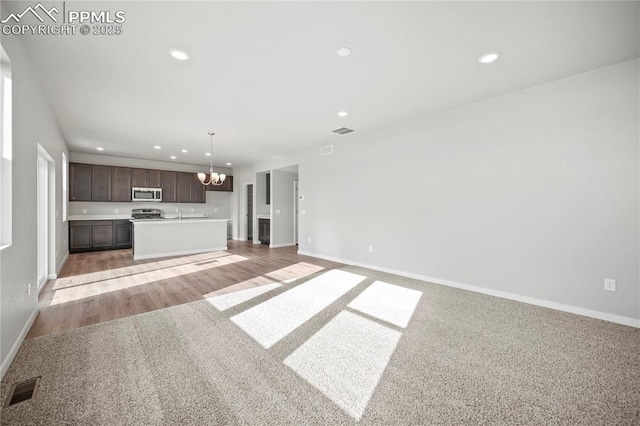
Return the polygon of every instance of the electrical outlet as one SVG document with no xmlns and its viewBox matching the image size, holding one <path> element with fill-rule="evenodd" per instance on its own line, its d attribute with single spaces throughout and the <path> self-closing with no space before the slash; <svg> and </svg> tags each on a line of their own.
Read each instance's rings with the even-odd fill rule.
<svg viewBox="0 0 640 426">
<path fill-rule="evenodd" d="M 281 210 L 280 209 L 276 209 L 275 212 L 275 214 L 280 214 L 281 212 Z"/>
<path fill-rule="evenodd" d="M 87 209 L 82 209 L 82 214 L 87 214 Z"/>
<path fill-rule="evenodd" d="M 116 215 L 117 214 L 119 213 L 119 209 L 116 208 L 115 211 Z"/>
<path fill-rule="evenodd" d="M 616 280 L 614 279 L 609 279 L 605 278 L 604 281 L 604 290 L 612 291 L 616 291 Z"/>
<path fill-rule="evenodd" d="M 373 246 L 371 245 L 368 246 L 368 251 L 369 253 L 373 253 Z"/>
<path fill-rule="evenodd" d="M 193 212 L 195 211 L 192 207 L 191 212 L 191 213 L 195 213 Z"/>
<path fill-rule="evenodd" d="M 175 213 L 178 213 L 179 211 L 180 210 L 176 208 L 175 211 Z"/>
<path fill-rule="evenodd" d="M 217 213 L 218 211 L 218 209 L 216 208 L 214 208 L 214 213 Z"/>
<path fill-rule="evenodd" d="M 305 209 L 301 209 L 300 212 L 301 215 L 306 215 L 306 211 Z"/>
</svg>

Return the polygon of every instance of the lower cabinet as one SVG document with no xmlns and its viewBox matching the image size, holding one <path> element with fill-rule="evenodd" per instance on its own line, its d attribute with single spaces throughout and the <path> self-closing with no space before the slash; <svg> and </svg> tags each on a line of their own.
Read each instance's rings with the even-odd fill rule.
<svg viewBox="0 0 640 426">
<path fill-rule="evenodd" d="M 102 220 L 98 221 L 69 221 L 69 252 L 73 253 L 104 250 L 132 248 L 132 223 L 127 220 Z"/>
<path fill-rule="evenodd" d="M 264 219 L 260 218 L 259 220 L 258 218 L 259 238 L 261 244 L 265 244 L 269 245 L 270 243 L 270 219 Z"/>
<path fill-rule="evenodd" d="M 113 231 L 114 229 L 113 242 L 114 248 L 120 249 L 123 248 L 132 248 L 133 224 L 128 220 L 113 220 Z"/>
</svg>

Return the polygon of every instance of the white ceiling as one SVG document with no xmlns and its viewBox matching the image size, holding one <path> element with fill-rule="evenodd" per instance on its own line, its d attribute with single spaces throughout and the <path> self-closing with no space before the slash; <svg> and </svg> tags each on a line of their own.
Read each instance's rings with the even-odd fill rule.
<svg viewBox="0 0 640 426">
<path fill-rule="evenodd" d="M 343 125 L 364 133 L 447 108 L 485 99 L 635 58 L 640 57 L 640 3 L 634 2 L 215 2 L 66 2 L 67 9 L 126 11 L 123 36 L 25 36 L 21 37 L 56 115 L 71 151 L 97 153 L 95 146 L 105 147 L 103 154 L 167 161 L 172 153 L 183 163 L 208 164 L 209 131 L 214 131 L 214 163 L 222 167 L 227 161 L 237 166 L 323 144 L 339 143 L 349 137 L 329 132 Z M 499 51 L 503 55 L 494 64 L 482 65 L 476 59 L 487 51 Z M 171 48 L 185 49 L 192 57 L 186 62 L 175 61 L 168 53 Z M 336 50 L 345 45 L 354 51 L 349 58 L 338 58 Z M 342 110 L 350 112 L 345 119 L 335 114 Z M 158 151 L 152 148 L 156 143 L 164 148 Z M 24 9 L 23 3 L 11 8 Z"/>
</svg>

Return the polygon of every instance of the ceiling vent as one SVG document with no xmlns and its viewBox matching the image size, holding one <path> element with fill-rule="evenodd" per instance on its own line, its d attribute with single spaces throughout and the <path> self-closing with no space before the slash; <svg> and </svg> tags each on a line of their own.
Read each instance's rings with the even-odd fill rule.
<svg viewBox="0 0 640 426">
<path fill-rule="evenodd" d="M 333 130 L 331 131 L 333 132 L 342 135 L 349 134 L 347 133 L 355 132 L 353 131 L 355 130 L 344 127 Z"/>
<path fill-rule="evenodd" d="M 333 154 L 333 145 L 329 145 L 321 147 L 321 156 L 325 156 L 328 155 Z"/>
</svg>

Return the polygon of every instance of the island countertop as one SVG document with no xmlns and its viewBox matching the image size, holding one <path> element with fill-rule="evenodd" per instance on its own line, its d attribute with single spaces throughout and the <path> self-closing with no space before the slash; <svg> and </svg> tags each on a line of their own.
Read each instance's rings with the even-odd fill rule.
<svg viewBox="0 0 640 426">
<path fill-rule="evenodd" d="M 154 223 L 156 224 L 161 223 L 165 223 L 169 224 L 178 222 L 179 223 L 184 223 L 207 222 L 227 222 L 231 219 L 219 219 L 204 217 L 183 217 L 182 219 L 178 218 L 168 218 L 164 218 L 140 219 L 130 219 L 131 223 L 137 224 Z"/>
</svg>

